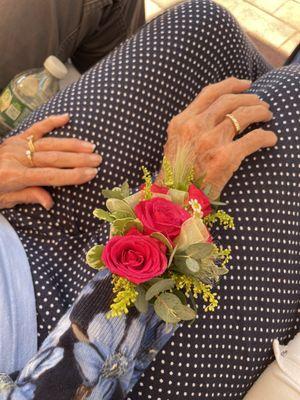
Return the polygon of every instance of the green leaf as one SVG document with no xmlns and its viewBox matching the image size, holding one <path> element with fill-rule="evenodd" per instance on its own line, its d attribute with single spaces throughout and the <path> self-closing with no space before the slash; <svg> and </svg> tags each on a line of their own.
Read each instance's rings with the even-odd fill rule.
<svg viewBox="0 0 300 400">
<path fill-rule="evenodd" d="M 126 181 L 122 184 L 121 189 L 121 193 L 123 197 L 124 198 L 128 197 L 130 194 L 130 190 L 129 186 L 128 181 Z"/>
<path fill-rule="evenodd" d="M 199 272 L 200 268 L 199 264 L 195 259 L 191 258 L 187 258 L 186 263 L 187 268 L 191 271 L 192 274 L 197 274 Z"/>
<path fill-rule="evenodd" d="M 105 198 L 110 199 L 110 198 L 119 199 L 124 199 L 124 197 L 120 189 L 115 190 L 117 189 L 112 190 L 104 189 L 103 191 L 102 189 L 102 194 Z"/>
<path fill-rule="evenodd" d="M 186 250 L 185 248 L 184 253 L 188 256 L 197 260 L 200 260 L 209 257 L 212 253 L 214 249 L 214 245 L 211 243 L 197 243 L 190 245 Z"/>
<path fill-rule="evenodd" d="M 201 261 L 200 267 L 200 271 L 198 275 L 197 273 L 197 278 L 203 282 L 204 283 L 208 284 L 212 284 L 219 281 L 220 277 L 228 272 L 228 269 L 225 267 L 220 267 L 215 264 L 212 260 L 208 259 Z"/>
<path fill-rule="evenodd" d="M 128 218 L 128 212 L 118 211 L 114 212 L 111 214 L 117 221 L 117 219 L 121 219 Z"/>
<path fill-rule="evenodd" d="M 154 304 L 154 309 L 156 313 L 161 319 L 167 323 L 177 323 L 180 321 L 180 317 L 176 314 L 175 309 L 176 305 L 181 305 L 179 298 L 175 295 L 171 293 L 162 293 L 156 300 Z"/>
<path fill-rule="evenodd" d="M 184 320 L 186 321 L 195 319 L 197 314 L 192 308 L 186 305 L 180 304 L 174 306 L 174 311 L 177 316 L 182 320 Z"/>
<path fill-rule="evenodd" d="M 146 301 L 148 301 L 152 299 L 155 296 L 162 292 L 172 289 L 175 285 L 174 281 L 171 279 L 161 279 L 161 280 L 155 283 L 147 290 L 146 295 Z"/>
<path fill-rule="evenodd" d="M 171 291 L 173 292 L 172 293 L 177 296 L 180 300 L 182 304 L 186 305 L 187 303 L 187 297 L 181 290 L 175 289 Z"/>
<path fill-rule="evenodd" d="M 103 220 L 110 222 L 114 221 L 113 215 L 112 217 L 110 214 L 110 213 L 102 209 L 96 209 L 93 211 L 93 215 L 98 218 L 98 219 Z"/>
<path fill-rule="evenodd" d="M 173 247 L 168 238 L 161 233 L 159 232 L 155 232 L 150 235 L 150 236 L 160 241 L 167 246 L 167 247 L 171 254 L 173 251 Z"/>
<path fill-rule="evenodd" d="M 100 269 L 104 267 L 104 263 L 101 258 L 104 249 L 104 245 L 96 245 L 89 250 L 86 256 L 86 261 L 88 265 L 92 268 L 96 269 Z"/>
<path fill-rule="evenodd" d="M 146 313 L 148 309 L 148 303 L 146 300 L 145 296 L 146 292 L 144 288 L 140 285 L 135 286 L 135 290 L 138 292 L 138 296 L 134 304 L 137 309 L 140 313 Z"/>
<path fill-rule="evenodd" d="M 136 218 L 136 217 L 133 211 L 129 205 L 123 200 L 118 199 L 114 198 L 109 198 L 106 203 L 106 205 L 108 209 L 111 213 L 120 212 L 124 212 L 122 213 L 127 214 L 127 217 L 131 217 Z"/>
<path fill-rule="evenodd" d="M 197 261 L 186 256 L 175 256 L 174 259 L 174 270 L 181 273 L 181 274 L 190 275 L 194 276 L 198 274 L 200 269 L 199 263 Z"/>
<path fill-rule="evenodd" d="M 143 226 L 140 220 L 131 218 L 132 217 L 128 217 L 128 218 L 119 219 L 115 220 L 112 224 L 115 229 L 117 232 L 122 234 L 128 231 L 130 228 L 135 227 L 140 231 L 144 230 L 143 229 Z"/>
</svg>

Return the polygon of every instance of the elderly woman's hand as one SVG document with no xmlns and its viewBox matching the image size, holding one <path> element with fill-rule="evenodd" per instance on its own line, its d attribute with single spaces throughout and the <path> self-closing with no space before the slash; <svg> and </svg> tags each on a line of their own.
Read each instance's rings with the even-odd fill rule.
<svg viewBox="0 0 300 400">
<path fill-rule="evenodd" d="M 53 204 L 53 200 L 48 192 L 39 186 L 60 186 L 80 184 L 87 182 L 95 177 L 97 173 L 97 168 L 102 161 L 101 156 L 93 153 L 95 146 L 91 143 L 81 140 L 70 138 L 58 138 L 50 137 L 42 138 L 49 132 L 66 124 L 69 120 L 69 116 L 66 114 L 58 116 L 52 116 L 42 121 L 35 124 L 30 128 L 18 135 L 6 139 L 0 146 L 0 209 L 13 207 L 17 204 L 26 203 L 38 203 L 47 209 L 51 208 Z M 28 150 L 28 138 L 33 135 L 33 141 L 35 150 L 32 156 L 32 163 L 26 154 Z"/>
<path fill-rule="evenodd" d="M 225 114 L 232 114 L 239 124 L 242 131 L 252 123 L 272 120 L 272 114 L 267 103 L 259 99 L 258 95 L 241 93 L 250 88 L 251 82 L 234 78 L 229 78 L 218 83 L 206 86 L 186 109 L 171 120 L 168 129 L 168 138 L 165 148 L 165 155 L 172 163 L 178 150 L 188 145 L 190 157 L 194 164 L 197 177 L 205 176 L 202 186 L 211 185 L 210 197 L 216 199 L 233 174 L 239 167 L 244 158 L 261 148 L 274 146 L 278 140 L 274 132 L 261 129 L 256 129 L 234 141 L 237 131 L 232 120 Z"/>
</svg>

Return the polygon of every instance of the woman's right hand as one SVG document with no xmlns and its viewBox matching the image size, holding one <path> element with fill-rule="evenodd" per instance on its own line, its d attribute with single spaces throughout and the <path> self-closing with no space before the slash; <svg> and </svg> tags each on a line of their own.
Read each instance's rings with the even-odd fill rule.
<svg viewBox="0 0 300 400">
<path fill-rule="evenodd" d="M 204 176 L 203 187 L 211 185 L 210 197 L 214 199 L 218 198 L 225 185 L 239 167 L 244 158 L 262 148 L 273 146 L 277 143 L 277 137 L 274 132 L 261 129 L 255 129 L 238 139 L 234 140 L 237 132 L 232 122 L 225 114 L 232 114 L 240 124 L 242 131 L 252 123 L 268 121 L 272 119 L 272 114 L 267 103 L 259 99 L 258 95 L 241 93 L 251 87 L 251 82 L 231 77 L 218 83 L 206 86 L 186 109 L 171 120 L 168 129 L 168 137 L 165 147 L 165 157 L 174 162 L 178 150 L 187 148 L 191 160 L 195 167 L 196 177 Z"/>
<path fill-rule="evenodd" d="M 40 186 L 61 186 L 81 184 L 88 182 L 96 176 L 98 167 L 102 160 L 101 156 L 97 154 L 93 154 L 95 147 L 92 143 L 82 140 L 70 138 L 66 138 L 42 137 L 54 129 L 61 127 L 69 122 L 69 114 L 52 116 L 42 121 L 36 123 L 31 127 L 25 131 L 17 135 L 4 140 L 0 147 L 0 209 L 13 207 L 17 204 L 26 203 L 38 203 L 48 210 L 53 206 L 53 201 L 49 193 Z M 32 135 L 35 149 L 31 163 L 29 158 L 25 155 L 28 148 L 28 139 Z"/>
</svg>

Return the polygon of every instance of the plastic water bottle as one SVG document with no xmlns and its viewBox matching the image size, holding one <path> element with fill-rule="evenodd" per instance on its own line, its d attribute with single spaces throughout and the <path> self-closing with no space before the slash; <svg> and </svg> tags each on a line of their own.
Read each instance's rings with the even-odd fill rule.
<svg viewBox="0 0 300 400">
<path fill-rule="evenodd" d="M 11 130 L 15 128 L 34 110 L 46 102 L 56 94 L 59 90 L 59 81 L 67 75 L 68 71 L 66 67 L 60 60 L 53 56 L 49 56 L 44 63 L 44 69 L 34 69 L 23 72 L 15 77 L 4 90 L 0 96 L 0 136 L 4 135 Z"/>
</svg>

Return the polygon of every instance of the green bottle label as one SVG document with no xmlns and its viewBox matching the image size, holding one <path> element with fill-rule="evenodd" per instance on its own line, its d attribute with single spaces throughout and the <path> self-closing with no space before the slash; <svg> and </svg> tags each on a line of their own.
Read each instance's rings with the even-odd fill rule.
<svg viewBox="0 0 300 400">
<path fill-rule="evenodd" d="M 19 125 L 21 121 L 25 119 L 33 110 L 20 100 L 13 92 L 11 88 L 11 84 L 9 84 L 7 88 L 3 91 L 0 97 L 0 120 L 1 124 L 7 127 L 7 131 L 15 128 Z"/>
</svg>

